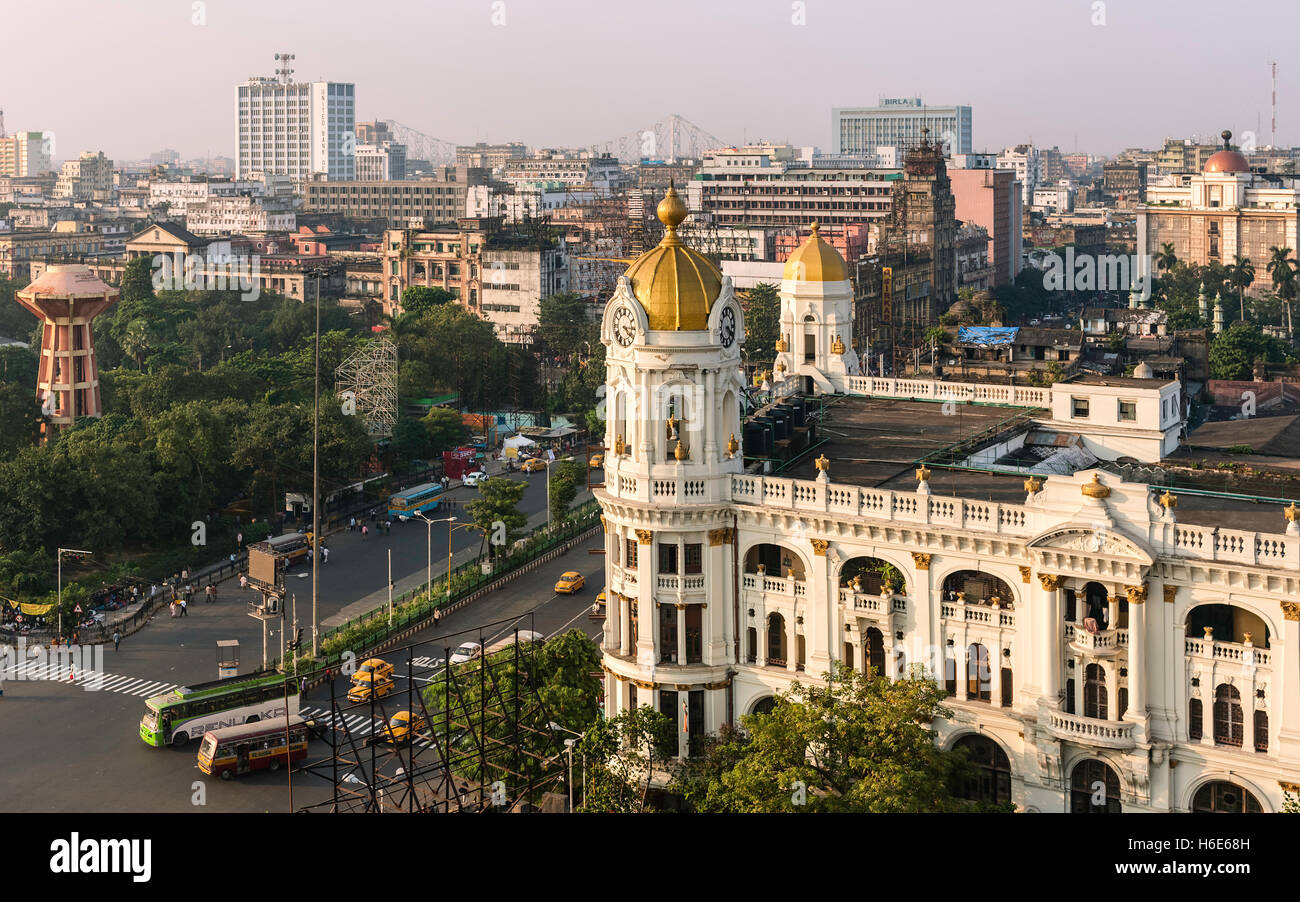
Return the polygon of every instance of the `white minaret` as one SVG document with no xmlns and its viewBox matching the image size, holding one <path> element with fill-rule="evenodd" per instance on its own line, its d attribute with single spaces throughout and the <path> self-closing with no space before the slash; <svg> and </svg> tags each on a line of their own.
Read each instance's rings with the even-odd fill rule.
<svg viewBox="0 0 1300 902">
<path fill-rule="evenodd" d="M 743 378 L 739 349 L 744 337 L 743 312 L 730 284 L 707 258 L 684 245 L 675 232 L 688 210 L 672 187 L 656 210 L 667 231 L 661 243 L 633 262 L 619 282 L 602 318 L 601 341 L 606 347 L 605 486 L 595 492 L 605 517 L 607 614 L 603 646 L 607 675 L 607 709 L 612 715 L 633 705 L 650 704 L 676 718 L 683 755 L 688 733 L 713 732 L 726 720 L 726 675 L 737 654 L 733 577 L 736 570 L 728 505 L 732 475 L 744 471 L 740 449 Z"/>
<path fill-rule="evenodd" d="M 853 324 L 853 291 L 845 261 L 836 249 L 819 237 L 819 224 L 813 223 L 810 237 L 786 261 L 781 289 L 780 337 L 777 344 L 776 377 L 784 380 L 796 376 L 810 378 L 816 391 L 826 393 L 844 392 L 847 388 L 847 377 L 859 373 L 858 357 L 851 347 Z"/>
</svg>

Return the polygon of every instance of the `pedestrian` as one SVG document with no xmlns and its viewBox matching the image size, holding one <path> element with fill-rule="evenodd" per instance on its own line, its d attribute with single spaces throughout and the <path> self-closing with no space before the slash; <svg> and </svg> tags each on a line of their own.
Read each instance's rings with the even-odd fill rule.
<svg viewBox="0 0 1300 902">
<path fill-rule="evenodd" d="M 187 616 L 187 601 L 184 599 L 182 599 L 180 604 L 181 610 L 181 616 Z"/>
<path fill-rule="evenodd" d="M 349 527 L 349 531 L 355 531 L 356 527 L 356 520 L 355 516 L 350 518 Z"/>
<path fill-rule="evenodd" d="M 121 631 L 115 630 L 112 636 L 115 648 L 115 651 L 117 651 L 120 645 L 121 638 Z"/>
<path fill-rule="evenodd" d="M 300 679 L 300 684 L 299 688 L 300 700 L 305 700 L 307 691 L 307 682 L 305 676 Z"/>
<path fill-rule="evenodd" d="M 376 522 L 377 514 L 377 510 L 374 508 L 372 508 L 369 513 L 370 519 L 372 523 Z"/>
<path fill-rule="evenodd" d="M 363 524 L 361 529 L 361 533 L 363 540 L 368 534 L 368 526 Z"/>
<path fill-rule="evenodd" d="M 247 574 L 241 573 L 240 576 L 240 586 L 241 590 L 246 590 L 248 586 L 248 578 Z"/>
<path fill-rule="evenodd" d="M 329 555 L 329 550 L 327 546 L 323 546 L 321 550 L 321 554 L 322 564 L 328 563 Z"/>
<path fill-rule="evenodd" d="M 237 533 L 237 548 L 242 548 L 243 537 L 242 532 Z"/>
<path fill-rule="evenodd" d="M 189 577 L 189 572 L 187 568 L 181 571 L 180 578 L 183 581 L 187 581 Z"/>
<path fill-rule="evenodd" d="M 79 645 L 80 643 L 79 634 L 79 630 L 74 630 L 73 637 L 73 645 Z"/>
</svg>

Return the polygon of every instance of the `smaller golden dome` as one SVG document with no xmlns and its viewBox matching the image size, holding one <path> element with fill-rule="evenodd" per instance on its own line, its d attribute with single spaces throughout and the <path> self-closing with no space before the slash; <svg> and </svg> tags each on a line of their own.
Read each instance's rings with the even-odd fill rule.
<svg viewBox="0 0 1300 902">
<path fill-rule="evenodd" d="M 844 259 L 834 247 L 819 237 L 819 223 L 814 222 L 811 227 L 811 236 L 787 259 L 782 279 L 812 282 L 845 281 L 849 279 L 848 268 Z"/>
<path fill-rule="evenodd" d="M 1092 480 L 1081 487 L 1081 493 L 1087 497 L 1097 499 L 1103 499 L 1108 497 L 1111 493 L 1111 489 L 1103 484 L 1100 480 L 1098 473 L 1094 472 Z"/>
</svg>

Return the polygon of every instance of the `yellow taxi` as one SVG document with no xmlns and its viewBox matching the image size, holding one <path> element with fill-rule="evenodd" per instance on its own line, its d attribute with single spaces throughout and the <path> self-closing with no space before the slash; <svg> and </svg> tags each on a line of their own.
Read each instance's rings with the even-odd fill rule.
<svg viewBox="0 0 1300 902">
<path fill-rule="evenodd" d="M 539 458 L 531 458 L 523 462 L 521 469 L 522 471 L 528 473 L 543 471 L 546 469 L 546 461 Z"/>
<path fill-rule="evenodd" d="M 384 742 L 395 743 L 409 741 L 413 733 L 417 734 L 427 728 L 427 721 L 423 716 L 406 710 L 396 712 L 388 724 L 381 732 L 381 738 Z"/>
<path fill-rule="evenodd" d="M 562 574 L 560 578 L 555 585 L 554 589 L 555 593 L 573 594 L 577 591 L 585 586 L 585 577 L 577 571 L 569 571 Z"/>
<path fill-rule="evenodd" d="M 382 678 L 367 682 L 354 683 L 347 693 L 347 700 L 351 702 L 365 702 L 383 697 L 390 693 L 394 687 L 393 680 L 386 678 Z"/>
<path fill-rule="evenodd" d="M 377 680 L 389 679 L 394 671 L 394 666 L 380 658 L 371 658 L 363 662 L 356 672 L 352 675 L 351 680 L 354 685 L 371 683 Z"/>
<path fill-rule="evenodd" d="M 603 467 L 604 457 L 602 453 L 592 454 L 589 463 L 590 468 L 594 469 Z"/>
</svg>

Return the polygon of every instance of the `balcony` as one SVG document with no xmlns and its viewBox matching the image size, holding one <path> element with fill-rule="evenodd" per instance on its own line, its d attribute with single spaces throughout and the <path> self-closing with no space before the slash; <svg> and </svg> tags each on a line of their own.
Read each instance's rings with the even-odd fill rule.
<svg viewBox="0 0 1300 902">
<path fill-rule="evenodd" d="M 1059 711 L 1051 711 L 1048 730 L 1058 738 L 1104 748 L 1119 749 L 1129 749 L 1135 747 L 1134 724 L 1117 721 L 1102 720 L 1070 714 Z"/>
<path fill-rule="evenodd" d="M 807 595 L 807 585 L 805 581 L 792 578 L 781 578 L 758 573 L 744 573 L 742 579 L 743 589 L 791 597 L 803 597 Z"/>
<path fill-rule="evenodd" d="M 941 606 L 941 619 L 978 624 L 998 628 L 1015 629 L 1015 614 L 1014 610 L 988 605 L 943 602 Z"/>
<path fill-rule="evenodd" d="M 1077 623 L 1067 623 L 1065 633 L 1066 637 L 1074 651 L 1095 656 L 1107 657 L 1112 656 L 1128 646 L 1128 629 L 1102 630 L 1092 634 Z"/>
<path fill-rule="evenodd" d="M 857 592 L 850 589 L 840 589 L 840 602 L 852 610 L 881 615 L 889 613 L 906 613 L 906 598 L 898 595 L 887 597 Z"/>
</svg>

